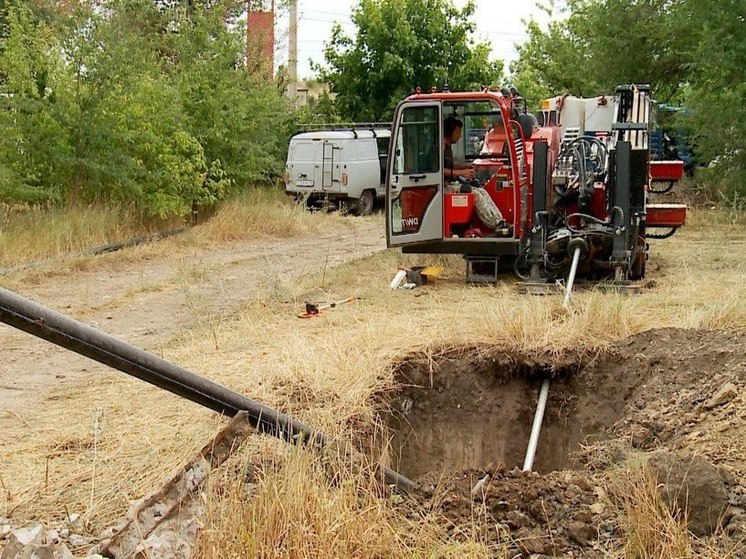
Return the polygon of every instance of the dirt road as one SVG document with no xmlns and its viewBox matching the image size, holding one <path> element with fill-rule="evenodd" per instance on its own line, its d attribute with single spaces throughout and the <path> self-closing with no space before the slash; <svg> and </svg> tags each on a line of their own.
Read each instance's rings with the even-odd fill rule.
<svg viewBox="0 0 746 559">
<path fill-rule="evenodd" d="M 350 218 L 345 229 L 295 238 L 249 240 L 223 246 L 154 251 L 145 258 L 119 261 L 111 255 L 103 262 L 92 265 L 90 270 L 43 278 L 38 283 L 25 285 L 18 290 L 20 294 L 103 330 L 148 351 L 157 352 L 181 331 L 197 324 L 209 324 L 239 308 L 242 303 L 256 298 L 258 291 L 274 290 L 280 298 L 283 286 L 291 285 L 294 279 L 385 249 L 385 239 L 379 219 L 372 218 Z M 52 387 L 79 382 L 82 373 L 94 371 L 103 367 L 87 359 L 0 324 L 0 345 L 3 357 L 0 361 L 0 431 L 11 422 L 21 421 L 19 411 L 40 405 Z M 181 240 L 161 242 L 179 245 Z"/>
</svg>

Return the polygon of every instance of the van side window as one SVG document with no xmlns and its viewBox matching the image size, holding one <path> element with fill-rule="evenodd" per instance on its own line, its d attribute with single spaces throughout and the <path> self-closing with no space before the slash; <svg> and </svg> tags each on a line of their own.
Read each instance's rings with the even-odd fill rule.
<svg viewBox="0 0 746 559">
<path fill-rule="evenodd" d="M 376 139 L 379 157 L 385 157 L 387 156 L 390 138 L 388 137 L 377 137 Z"/>
<path fill-rule="evenodd" d="M 407 107 L 404 112 L 398 133 L 394 170 L 395 174 L 418 174 L 439 172 L 440 163 L 439 132 L 438 111 L 437 107 Z"/>
<path fill-rule="evenodd" d="M 387 167 L 388 157 L 388 149 L 390 141 L 390 137 L 380 138 L 381 137 L 376 138 L 379 162 L 380 174 L 380 183 L 381 185 L 385 184 L 385 180 Z"/>
</svg>

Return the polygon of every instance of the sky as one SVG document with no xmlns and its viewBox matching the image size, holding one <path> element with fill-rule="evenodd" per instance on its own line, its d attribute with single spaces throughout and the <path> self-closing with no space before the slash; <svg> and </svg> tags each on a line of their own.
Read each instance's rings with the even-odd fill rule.
<svg viewBox="0 0 746 559">
<path fill-rule="evenodd" d="M 478 41 L 485 41 L 491 44 L 493 58 L 504 60 L 506 71 L 510 61 L 518 58 L 513 44 L 520 43 L 526 39 L 525 28 L 521 20 L 533 18 L 544 26 L 548 21 L 548 15 L 535 6 L 535 0 L 475 0 L 476 11 L 473 17 L 477 27 L 474 38 Z M 298 75 L 300 79 L 313 77 L 309 59 L 315 62 L 323 62 L 323 50 L 325 41 L 329 40 L 334 22 L 339 22 L 350 36 L 354 36 L 355 27 L 351 23 L 350 14 L 357 0 L 298 0 L 299 21 L 298 26 Z M 278 13 L 276 24 L 276 46 L 275 65 L 286 64 L 288 56 L 287 40 L 288 16 L 286 8 Z M 453 0 L 456 6 L 463 7 L 467 0 Z"/>
</svg>

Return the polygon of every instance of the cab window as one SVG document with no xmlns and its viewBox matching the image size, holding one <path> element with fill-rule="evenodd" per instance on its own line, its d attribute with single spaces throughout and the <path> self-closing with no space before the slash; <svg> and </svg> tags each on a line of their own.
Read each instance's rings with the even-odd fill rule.
<svg viewBox="0 0 746 559">
<path fill-rule="evenodd" d="M 428 107 L 409 107 L 404 110 L 399 128 L 394 169 L 395 174 L 422 174 L 439 172 L 440 162 L 438 108 L 430 106 Z"/>
<path fill-rule="evenodd" d="M 457 117 L 464 125 L 460 140 L 451 146 L 455 161 L 471 161 L 478 158 L 484 153 L 486 136 L 499 122 L 502 127 L 500 109 L 488 101 L 471 101 L 463 103 L 447 103 L 444 107 L 444 115 Z"/>
</svg>

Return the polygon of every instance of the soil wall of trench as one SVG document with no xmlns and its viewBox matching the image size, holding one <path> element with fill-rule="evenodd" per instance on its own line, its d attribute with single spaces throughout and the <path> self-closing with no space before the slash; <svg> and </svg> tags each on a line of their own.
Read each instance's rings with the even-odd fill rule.
<svg viewBox="0 0 746 559">
<path fill-rule="evenodd" d="M 382 460 L 423 487 L 422 507 L 441 514 L 451 528 L 478 518 L 489 538 L 511 541 L 513 556 L 547 555 L 605 557 L 610 543 L 622 536 L 609 488 L 609 472 L 624 465 L 631 456 L 647 462 L 670 494 L 667 503 L 673 511 L 687 509 L 691 531 L 703 536 L 715 532 L 724 549 L 736 549 L 735 557 L 746 557 L 746 365 L 746 333 L 661 328 L 633 336 L 600 353 L 579 352 L 558 358 L 528 355 L 487 348 L 448 348 L 435 357 L 413 355 L 397 364 L 396 374 L 400 389 L 383 403 L 381 413 L 388 432 Z M 546 377 L 552 380 L 533 473 L 521 472 L 541 383 Z M 487 482 L 475 493 L 476 482 L 486 478 Z"/>
</svg>

